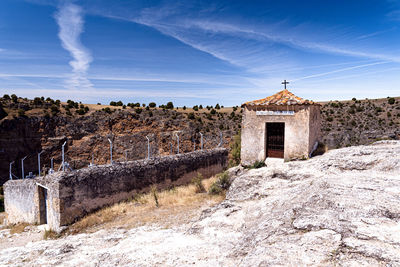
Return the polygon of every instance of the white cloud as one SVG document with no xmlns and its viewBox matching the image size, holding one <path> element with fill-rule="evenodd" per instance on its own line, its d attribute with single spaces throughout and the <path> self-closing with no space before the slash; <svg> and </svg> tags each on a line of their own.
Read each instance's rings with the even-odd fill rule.
<svg viewBox="0 0 400 267">
<path fill-rule="evenodd" d="M 84 23 L 81 8 L 74 4 L 68 3 L 61 6 L 55 16 L 55 18 L 59 26 L 59 31 L 58 35 L 62 43 L 63 48 L 69 52 L 73 58 L 69 63 L 74 71 L 67 82 L 69 88 L 91 88 L 92 84 L 87 77 L 87 72 L 89 68 L 92 58 L 89 51 L 84 47 L 80 41 L 80 36 L 83 31 L 83 25 Z"/>
</svg>

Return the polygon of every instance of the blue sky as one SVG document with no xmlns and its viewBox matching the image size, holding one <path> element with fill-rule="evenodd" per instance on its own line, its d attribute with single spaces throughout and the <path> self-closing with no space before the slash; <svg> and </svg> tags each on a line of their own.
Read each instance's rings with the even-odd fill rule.
<svg viewBox="0 0 400 267">
<path fill-rule="evenodd" d="M 206 105 L 218 103 L 228 106 L 239 105 L 244 102 L 265 97 L 282 89 L 281 80 L 290 80 L 289 89 L 298 96 L 319 101 L 341 99 L 400 96 L 400 0 L 316 1 L 199 1 L 99 0 L 75 1 L 27 0 L 0 0 L 0 94 L 13 93 L 24 97 L 47 96 L 64 101 L 68 99 L 78 100 L 88 103 L 107 103 L 112 100 L 121 100 L 125 102 L 146 102 L 154 101 L 160 104 L 171 100 L 178 106 L 201 104 Z"/>
</svg>

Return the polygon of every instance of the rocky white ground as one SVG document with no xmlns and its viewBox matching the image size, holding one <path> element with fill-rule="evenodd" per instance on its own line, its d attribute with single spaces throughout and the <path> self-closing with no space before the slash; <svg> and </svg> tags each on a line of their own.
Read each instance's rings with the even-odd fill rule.
<svg viewBox="0 0 400 267">
<path fill-rule="evenodd" d="M 335 150 L 310 160 L 286 163 L 280 166 L 249 170 L 233 169 L 237 174 L 225 201 L 213 208 L 203 211 L 202 216 L 189 224 L 163 229 L 153 225 L 128 230 L 122 229 L 102 230 L 92 234 L 80 234 L 56 240 L 31 242 L 22 247 L 0 248 L 0 265 L 31 266 L 63 265 L 68 266 L 185 266 L 189 265 L 208 266 L 370 266 L 400 266 L 400 141 L 383 141 L 369 146 L 352 147 Z"/>
</svg>

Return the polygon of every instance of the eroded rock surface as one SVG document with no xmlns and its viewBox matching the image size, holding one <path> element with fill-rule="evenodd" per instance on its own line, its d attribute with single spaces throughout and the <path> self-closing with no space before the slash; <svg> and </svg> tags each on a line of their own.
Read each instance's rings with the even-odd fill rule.
<svg viewBox="0 0 400 267">
<path fill-rule="evenodd" d="M 0 265 L 21 266 L 25 265 L 104 266 L 120 265 L 125 266 L 183 266 L 196 264 L 200 266 L 400 266 L 400 141 L 382 141 L 369 146 L 350 147 L 331 151 L 322 156 L 306 161 L 291 162 L 274 168 L 268 167 L 252 170 L 231 170 L 236 176 L 224 202 L 210 209 L 204 210 L 201 216 L 190 224 L 164 229 L 152 225 L 128 230 L 122 229 L 102 230 L 92 234 L 81 234 L 57 240 L 33 242 L 23 247 L 0 248 Z"/>
</svg>

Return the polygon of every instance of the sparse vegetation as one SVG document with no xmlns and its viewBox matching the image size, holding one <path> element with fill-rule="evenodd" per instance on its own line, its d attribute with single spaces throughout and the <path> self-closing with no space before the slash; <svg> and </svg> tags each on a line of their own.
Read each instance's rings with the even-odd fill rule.
<svg viewBox="0 0 400 267">
<path fill-rule="evenodd" d="M 192 179 L 192 182 L 195 186 L 196 187 L 195 192 L 198 193 L 202 193 L 206 191 L 204 185 L 202 183 L 203 177 L 201 173 L 198 173 L 197 176 Z"/>
<path fill-rule="evenodd" d="M 208 192 L 212 195 L 223 194 L 228 190 L 231 184 L 231 181 L 228 172 L 225 171 L 217 176 L 218 178 L 211 186 Z"/>
</svg>

